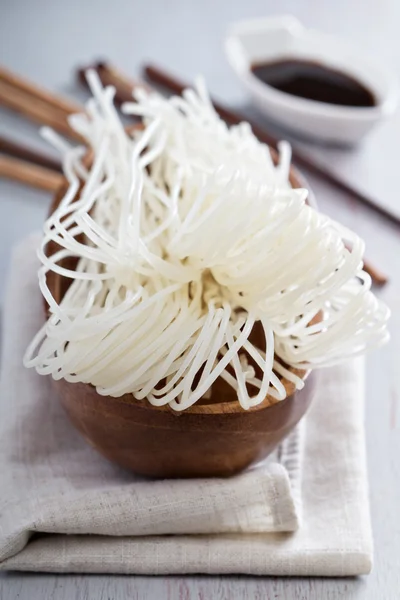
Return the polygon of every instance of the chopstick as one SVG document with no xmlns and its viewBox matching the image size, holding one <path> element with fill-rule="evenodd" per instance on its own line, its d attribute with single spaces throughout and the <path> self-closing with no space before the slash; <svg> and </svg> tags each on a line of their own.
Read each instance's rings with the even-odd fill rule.
<svg viewBox="0 0 400 600">
<path fill-rule="evenodd" d="M 116 88 L 115 100 L 118 105 L 132 100 L 132 90 L 136 87 L 143 87 L 149 91 L 151 88 L 143 83 L 132 80 L 123 74 L 109 63 L 102 61 L 89 66 L 86 68 L 81 68 L 77 71 L 80 82 L 87 86 L 87 82 L 85 76 L 85 71 L 90 68 L 95 70 L 98 74 L 103 85 L 112 85 Z M 364 269 L 371 277 L 374 284 L 378 286 L 384 286 L 388 281 L 388 277 L 383 273 L 367 261 L 364 261 Z M 230 110 L 223 108 L 219 105 L 214 103 L 218 112 L 223 119 L 232 122 L 232 114 Z M 188 86 L 179 82 L 178 87 L 174 79 L 172 87 L 168 77 L 167 88 L 179 94 Z M 269 145 L 276 148 L 277 144 L 277 140 L 265 133 L 262 140 Z M 155 72 L 153 67 L 146 67 L 145 72 L 153 76 Z M 158 82 L 160 79 L 160 73 L 157 69 L 156 76 Z M 239 122 L 245 118 L 243 117 L 235 122 Z"/>
<path fill-rule="evenodd" d="M 330 184 L 337 189 L 346 193 L 387 218 L 392 222 L 400 226 L 400 216 L 395 214 L 383 206 L 378 204 L 373 200 L 358 190 L 325 167 L 314 162 L 304 154 L 294 149 L 292 155 L 294 163 L 307 169 L 311 172 Z M 237 124 L 243 121 L 249 122 L 256 137 L 261 141 L 276 149 L 279 141 L 263 129 L 240 113 L 233 110 L 212 99 L 211 99 L 214 106 L 221 118 L 231 125 Z M 144 72 L 148 80 L 157 85 L 173 93 L 180 95 L 184 89 L 191 86 L 186 83 L 179 80 L 162 69 L 153 65 L 148 65 L 144 67 Z"/>
<path fill-rule="evenodd" d="M 77 112 L 81 112 L 82 108 L 79 104 L 57 95 L 53 94 L 18 76 L 4 68 L 0 67 L 0 104 L 19 113 L 28 118 L 43 125 L 51 127 L 62 134 L 75 140 L 82 142 L 81 136 L 74 131 L 70 126 L 68 122 L 68 116 Z"/>
<path fill-rule="evenodd" d="M 87 83 L 85 75 L 86 70 L 92 68 L 97 72 L 104 87 L 111 85 L 115 87 L 116 91 L 115 98 L 115 103 L 119 106 L 125 102 L 133 102 L 132 90 L 138 87 L 141 87 L 151 92 L 151 88 L 143 82 L 139 82 L 129 78 L 112 65 L 105 62 L 100 61 L 86 68 L 81 68 L 77 70 L 79 80 L 83 85 L 87 87 Z"/>
<path fill-rule="evenodd" d="M 62 168 L 60 162 L 36 150 L 2 137 L 0 137 L 0 177 L 11 179 L 46 191 L 54 192 L 58 187 L 63 179 L 61 174 Z"/>
<path fill-rule="evenodd" d="M 10 140 L 0 136 L 0 154 L 4 154 L 47 168 L 58 172 L 62 171 L 61 163 L 57 160 L 37 150 Z"/>
<path fill-rule="evenodd" d="M 364 258 L 363 265 L 363 270 L 369 274 L 374 285 L 381 287 L 388 283 L 389 279 L 388 276 L 379 270 L 365 259 Z"/>
<path fill-rule="evenodd" d="M 0 177 L 4 177 L 13 180 L 50 192 L 55 192 L 60 186 L 64 180 L 63 175 L 51 169 L 40 166 L 15 158 L 9 157 L 4 155 L 0 155 Z"/>
</svg>

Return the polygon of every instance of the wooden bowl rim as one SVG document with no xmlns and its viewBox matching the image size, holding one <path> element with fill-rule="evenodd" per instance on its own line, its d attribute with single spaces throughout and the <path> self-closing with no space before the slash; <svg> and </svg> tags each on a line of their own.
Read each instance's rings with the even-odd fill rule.
<svg viewBox="0 0 400 600">
<path fill-rule="evenodd" d="M 145 400 L 137 400 L 130 392 L 119 397 L 107 396 L 116 401 L 137 406 L 148 410 L 167 411 L 171 411 L 178 415 L 187 414 L 227 414 L 258 411 L 268 408 L 279 402 L 274 398 L 269 395 L 267 395 L 264 401 L 258 405 L 246 410 L 241 406 L 237 398 L 227 401 L 205 404 L 196 403 L 190 407 L 181 412 L 173 411 L 168 405 L 160 406 L 155 406 Z M 65 176 L 52 200 L 49 211 L 49 217 L 56 210 L 69 184 Z M 297 169 L 290 165 L 289 178 L 292 188 L 299 188 L 304 187 L 302 183 L 303 178 Z M 284 377 L 280 380 L 286 389 L 286 396 L 285 400 L 291 397 L 296 391 L 295 384 Z M 299 369 L 288 365 L 288 370 L 305 381 L 310 373 L 310 370 Z M 278 154 L 274 149 L 270 147 L 271 155 L 275 163 L 278 159 Z M 141 124 L 136 124 L 128 128 L 130 132 L 141 128 Z M 62 276 L 56 273 L 53 273 L 55 281 L 62 281 Z M 80 382 L 84 385 L 90 386 L 97 393 L 95 386 L 89 383 Z M 91 156 L 89 150 L 85 160 L 89 163 Z M 45 251 L 50 255 L 56 251 L 54 250 L 50 253 L 47 246 Z M 53 294 L 54 290 L 49 290 Z"/>
</svg>

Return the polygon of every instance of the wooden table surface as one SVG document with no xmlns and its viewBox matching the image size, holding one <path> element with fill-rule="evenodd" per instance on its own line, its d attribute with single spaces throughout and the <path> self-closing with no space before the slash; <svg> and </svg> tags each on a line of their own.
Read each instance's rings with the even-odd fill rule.
<svg viewBox="0 0 400 600">
<path fill-rule="evenodd" d="M 141 62 L 150 59 L 160 62 L 188 78 L 199 72 L 204 74 L 213 93 L 241 108 L 251 111 L 248 101 L 226 63 L 222 48 L 223 35 L 228 22 L 247 17 L 293 13 L 306 24 L 351 39 L 377 58 L 390 61 L 400 75 L 400 2 L 396 0 L 280 0 L 201 0 L 119 0 L 94 2 L 45 0 L 3 0 L 0 4 L 0 60 L 7 66 L 53 89 L 84 99 L 73 80 L 73 67 L 96 58 L 108 57 L 131 75 L 138 74 Z M 7 574 L 0 577 L 0 600 L 55 600 L 183 599 L 276 599 L 333 600 L 337 598 L 360 600 L 396 600 L 400 598 L 400 375 L 398 360 L 400 352 L 400 230 L 372 212 L 310 176 L 310 180 L 322 210 L 354 229 L 367 240 L 367 256 L 390 275 L 390 284 L 378 293 L 393 309 L 390 345 L 368 357 L 366 389 L 367 415 L 366 420 L 372 515 L 375 543 L 375 564 L 371 576 L 357 579 L 290 579 L 243 577 L 152 577 Z M 314 146 L 307 149 L 315 156 L 400 213 L 399 175 L 400 167 L 400 112 L 394 118 L 377 130 L 356 150 L 334 150 Z M 0 203 L 2 210 L 0 245 L 0 298 L 4 291 L 4 283 L 12 244 L 42 223 L 49 201 L 48 195 L 0 180 Z M 37 140 L 37 129 L 2 111 L 0 115 L 0 134 L 9 134 L 20 140 Z"/>
</svg>

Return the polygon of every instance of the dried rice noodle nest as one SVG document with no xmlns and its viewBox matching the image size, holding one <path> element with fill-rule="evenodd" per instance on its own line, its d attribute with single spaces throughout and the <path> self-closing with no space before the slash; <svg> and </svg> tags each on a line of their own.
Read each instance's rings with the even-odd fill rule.
<svg viewBox="0 0 400 600">
<path fill-rule="evenodd" d="M 120 397 L 129 392 L 137 399 L 181 411 L 210 395 L 213 385 L 220 377 L 233 389 L 244 410 L 260 405 L 268 397 L 277 402 L 288 396 L 283 380 L 301 389 L 305 370 L 332 365 L 383 343 L 388 338 L 386 323 L 390 312 L 370 291 L 371 279 L 362 269 L 363 243 L 356 235 L 305 204 L 307 190 L 292 188 L 289 181 L 290 147 L 282 143 L 278 165 L 274 164 L 269 149 L 254 137 L 248 124 L 228 128 L 215 113 L 201 79 L 181 97 L 168 99 L 141 91 L 125 111 L 143 118 L 144 129 L 128 135 L 113 104 L 114 88 L 102 88 L 94 72 L 87 73 L 93 96 L 84 115 L 73 115 L 70 125 L 86 139 L 94 159 L 90 168 L 85 165 L 83 148 L 72 148 L 50 131 L 44 133 L 62 152 L 68 189 L 45 225 L 40 257 L 39 285 L 49 307 L 49 317 L 28 348 L 23 362 L 41 374 L 94 385 L 99 394 Z M 72 281 L 62 299 L 53 297 L 47 284 L 50 272 Z M 59 248 L 52 254 L 45 253 L 48 243 Z M 255 325 L 260 333 L 255 344 L 252 335 Z"/>
</svg>

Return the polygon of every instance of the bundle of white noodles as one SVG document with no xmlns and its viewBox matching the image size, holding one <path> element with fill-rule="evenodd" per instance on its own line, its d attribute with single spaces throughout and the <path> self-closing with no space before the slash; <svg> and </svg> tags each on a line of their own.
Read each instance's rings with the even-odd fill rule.
<svg viewBox="0 0 400 600">
<path fill-rule="evenodd" d="M 100 394 L 118 397 L 128 392 L 157 406 L 168 404 L 177 411 L 186 409 L 208 393 L 217 377 L 222 377 L 233 389 L 245 410 L 262 402 L 268 394 L 280 401 L 286 396 L 282 375 L 301 388 L 303 382 L 281 363 L 307 369 L 331 365 L 385 342 L 388 310 L 370 291 L 370 278 L 362 269 L 363 243 L 356 235 L 305 204 L 306 190 L 292 189 L 288 180 L 290 148 L 282 143 L 279 164 L 275 167 L 268 148 L 256 139 L 246 123 L 229 128 L 217 116 L 201 81 L 181 97 L 168 99 L 141 91 L 124 112 L 144 117 L 144 129 L 128 136 L 113 105 L 114 88 L 102 88 L 94 72 L 87 73 L 93 96 L 84 115 L 75 115 L 70 122 L 93 150 L 94 160 L 89 170 L 83 165 L 84 148 L 70 148 L 50 131 L 45 134 L 64 152 L 64 170 L 70 186 L 56 212 L 46 221 L 40 256 L 39 286 L 50 307 L 50 317 L 26 351 L 25 364 L 45 375 L 93 384 Z M 48 270 L 73 280 L 60 305 L 53 298 L 45 282 Z M 254 324 L 259 320 L 266 338 L 260 349 L 248 340 Z M 51 239 L 62 248 L 48 259 L 43 249 Z M 78 258 L 77 270 L 64 269 L 61 262 L 68 257 Z M 309 323 L 322 310 L 322 321 Z"/>
</svg>

